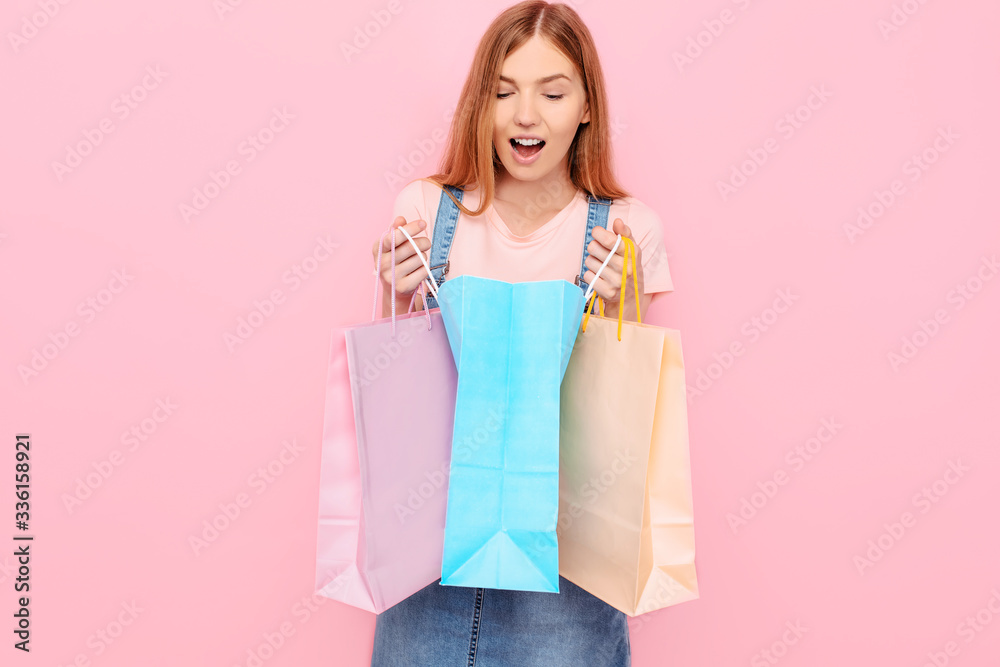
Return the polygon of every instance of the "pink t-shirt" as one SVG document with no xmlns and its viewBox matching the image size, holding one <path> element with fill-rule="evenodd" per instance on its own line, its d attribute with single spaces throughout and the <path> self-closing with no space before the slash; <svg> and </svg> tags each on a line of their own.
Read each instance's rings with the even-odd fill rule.
<svg viewBox="0 0 1000 667">
<path fill-rule="evenodd" d="M 550 220 L 527 236 L 514 236 L 491 204 L 481 216 L 471 217 L 460 211 L 449 257 L 450 264 L 446 279 L 465 274 L 510 282 L 520 282 L 561 279 L 571 282 L 579 275 L 583 255 L 588 209 L 586 194 L 579 190 L 573 200 Z M 673 291 L 660 219 L 653 210 L 634 197 L 614 201 L 610 208 L 607 223 L 609 229 L 616 218 L 621 218 L 630 229 L 640 251 L 645 294 Z M 422 218 L 428 225 L 421 234 L 431 239 L 442 190 L 432 182 L 416 180 L 406 185 L 396 198 L 392 217 L 403 216 L 408 223 Z M 480 189 L 464 192 L 462 204 L 474 211 L 480 204 Z"/>
</svg>

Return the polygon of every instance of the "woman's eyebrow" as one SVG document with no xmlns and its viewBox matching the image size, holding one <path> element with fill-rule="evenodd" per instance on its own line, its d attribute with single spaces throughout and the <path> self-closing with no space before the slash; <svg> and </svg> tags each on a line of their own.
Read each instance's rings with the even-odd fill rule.
<svg viewBox="0 0 1000 667">
<path fill-rule="evenodd" d="M 539 84 L 546 83 L 553 80 L 560 78 L 564 78 L 570 81 L 572 80 L 566 75 L 561 73 L 557 73 L 538 79 L 535 83 Z M 510 78 L 500 74 L 499 80 L 513 84 L 514 84 L 514 80 Z"/>
</svg>

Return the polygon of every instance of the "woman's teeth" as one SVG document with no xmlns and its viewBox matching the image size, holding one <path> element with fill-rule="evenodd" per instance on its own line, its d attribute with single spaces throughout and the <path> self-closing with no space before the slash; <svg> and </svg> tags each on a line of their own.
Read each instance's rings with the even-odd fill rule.
<svg viewBox="0 0 1000 667">
<path fill-rule="evenodd" d="M 520 155 L 524 157 L 529 157 L 534 155 L 540 151 L 544 145 L 545 141 L 538 139 L 516 139 L 512 138 L 511 143 L 514 150 Z"/>
</svg>

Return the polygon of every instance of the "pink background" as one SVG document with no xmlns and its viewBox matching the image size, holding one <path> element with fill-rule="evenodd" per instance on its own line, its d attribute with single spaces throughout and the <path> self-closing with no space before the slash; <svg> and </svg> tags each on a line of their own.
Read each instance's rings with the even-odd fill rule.
<svg viewBox="0 0 1000 667">
<path fill-rule="evenodd" d="M 0 605 L 7 620 L 3 664 L 248 666 L 270 634 L 280 646 L 263 665 L 368 665 L 375 616 L 312 595 L 323 392 L 331 328 L 370 317 L 372 245 L 403 183 L 433 171 L 443 147 L 439 142 L 482 31 L 508 3 L 408 2 L 321 3 L 244 1 L 220 15 L 212 0 L 161 3 L 12 1 L 0 11 L 4 135 L 0 213 L 2 495 L 13 536 L 13 436 L 31 433 L 31 656 L 12 650 L 14 546 L 0 548 Z M 690 422 L 701 599 L 637 618 L 631 622 L 634 665 L 927 665 L 995 665 L 1000 655 L 1000 555 L 997 519 L 1000 281 L 986 261 L 1000 254 L 998 203 L 1000 10 L 995 2 L 719 0 L 712 2 L 573 2 L 594 35 L 608 80 L 617 168 L 625 186 L 662 216 L 676 292 L 656 303 L 647 321 L 682 330 L 691 390 Z M 88 135 L 101 141 L 61 178 L 53 166 Z M 240 514 L 198 551 L 189 541 L 224 510 Z M 181 212 L 214 175 L 225 185 L 187 222 Z M 226 339 L 260 302 L 263 323 L 232 350 Z M 81 479 L 111 471 L 86 498 L 67 507 Z M 888 204 L 868 228 L 849 234 L 862 206 L 878 212 L 879 197 Z M 724 197 L 717 186 L 754 155 L 738 188 Z M 368 25 L 373 35 L 348 61 L 341 49 Z M 36 375 L 20 374 L 44 348 L 50 356 Z M 269 142 L 254 153 L 242 142 L 259 133 Z M 808 462 L 794 453 L 817 436 Z"/>
</svg>

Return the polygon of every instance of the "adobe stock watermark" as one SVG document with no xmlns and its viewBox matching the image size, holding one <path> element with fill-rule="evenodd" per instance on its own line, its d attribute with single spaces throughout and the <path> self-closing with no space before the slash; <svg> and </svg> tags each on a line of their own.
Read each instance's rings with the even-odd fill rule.
<svg viewBox="0 0 1000 667">
<path fill-rule="evenodd" d="M 900 367 L 911 362 L 940 332 L 943 326 L 952 320 L 947 307 L 938 307 L 929 319 L 919 319 L 917 325 L 910 334 L 904 334 L 901 339 L 900 348 L 887 352 L 887 359 L 891 369 L 898 373 Z M 946 303 L 952 305 L 954 313 L 960 310 L 981 292 L 985 284 L 994 278 L 1000 270 L 1000 265 L 994 253 L 991 257 L 982 256 L 979 265 L 973 274 L 948 292 L 945 299 Z"/>
<path fill-rule="evenodd" d="M 290 620 L 282 620 L 274 630 L 261 633 L 261 640 L 245 650 L 245 658 L 240 662 L 234 663 L 235 667 L 261 667 L 265 661 L 270 660 L 283 645 L 295 634 L 296 628 Z M 344 587 L 347 577 L 341 577 L 334 580 L 331 587 L 324 589 L 329 595 L 314 593 L 310 596 L 304 596 L 294 603 L 290 611 L 291 615 L 298 620 L 299 626 L 305 625 L 318 611 L 320 607 L 330 601 L 337 591 Z M 326 576 L 332 575 L 334 571 L 326 570 Z"/>
<path fill-rule="evenodd" d="M 689 405 L 697 397 L 703 396 L 734 364 L 736 359 L 746 353 L 747 346 L 756 342 L 777 323 L 783 314 L 787 313 L 800 296 L 792 293 L 791 288 L 776 290 L 776 296 L 770 306 L 765 307 L 759 314 L 753 316 L 743 323 L 740 330 L 747 342 L 740 339 L 732 341 L 728 347 L 720 353 L 713 353 L 713 361 L 705 368 L 699 368 L 694 375 L 694 384 L 687 384 L 687 398 Z"/>
<path fill-rule="evenodd" d="M 65 663 L 65 667 L 90 667 L 92 659 L 100 656 L 124 634 L 126 629 L 132 625 L 145 610 L 134 600 L 128 602 L 122 602 L 119 610 L 112 619 L 87 637 L 86 646 L 91 652 L 78 652 L 69 662 Z M 63 667 L 62 662 L 56 667 Z"/>
<path fill-rule="evenodd" d="M 563 511 L 558 512 L 556 528 L 558 534 L 568 530 L 573 524 L 575 520 L 581 516 L 603 496 L 613 488 L 622 475 L 641 460 L 632 454 L 630 448 L 620 448 L 614 451 L 614 457 L 608 465 L 582 483 L 577 490 L 577 494 L 583 498 L 584 503 L 571 502 L 566 504 Z M 534 547 L 538 552 L 543 552 L 557 546 L 556 542 L 551 541 L 545 533 L 534 533 Z"/>
<path fill-rule="evenodd" d="M 588 0 L 566 0 L 563 4 L 569 5 L 571 7 L 575 9 L 583 6 L 583 5 L 587 4 Z"/>
<path fill-rule="evenodd" d="M 434 328 L 428 329 L 426 317 L 411 317 L 404 320 L 398 320 L 396 324 L 397 328 L 396 336 L 387 342 L 382 342 L 373 357 L 367 357 L 357 366 L 358 386 L 365 388 L 369 388 L 377 384 L 383 373 L 423 334 L 431 332 Z M 443 321 L 439 321 L 438 326 L 444 326 Z"/>
<path fill-rule="evenodd" d="M 672 605 L 675 600 L 688 591 L 677 580 L 669 578 L 659 578 L 657 588 L 653 595 L 648 597 L 646 601 L 640 604 L 634 616 L 628 618 L 627 622 L 630 634 L 633 637 L 647 625 L 656 615 Z"/>
<path fill-rule="evenodd" d="M 297 118 L 283 106 L 272 108 L 272 114 L 263 126 L 255 132 L 249 135 L 237 145 L 236 152 L 237 157 L 229 159 L 220 170 L 210 169 L 202 185 L 194 187 L 190 201 L 181 202 L 178 206 L 179 213 L 184 222 L 190 224 L 193 217 L 199 215 L 232 184 L 234 178 L 242 173 L 244 165 L 252 162 L 264 151 L 268 149 L 278 136 L 288 128 L 290 121 Z"/>
<path fill-rule="evenodd" d="M 876 22 L 876 26 L 883 37 L 884 41 L 888 41 L 891 35 L 899 30 L 908 23 L 911 18 L 917 14 L 922 7 L 929 0 L 904 0 L 900 3 L 894 3 L 888 18 L 879 18 Z"/>
<path fill-rule="evenodd" d="M 415 148 L 404 154 L 399 155 L 395 171 L 384 171 L 384 177 L 387 187 L 393 190 L 406 183 L 408 179 L 416 174 L 417 168 L 426 162 L 447 140 L 448 127 L 452 121 L 456 107 L 451 105 L 444 113 L 442 117 L 443 126 L 438 126 L 431 131 L 430 136 L 413 141 Z"/>
<path fill-rule="evenodd" d="M 47 335 L 48 342 L 32 349 L 30 358 L 27 363 L 18 364 L 17 371 L 24 385 L 27 385 L 30 379 L 38 377 L 68 346 L 71 340 L 82 333 L 84 326 L 91 323 L 110 306 L 134 279 L 126 267 L 112 272 L 112 277 L 105 286 L 78 303 L 76 313 L 82 320 L 83 326 L 74 318 L 69 319 L 63 326 Z"/>
<path fill-rule="evenodd" d="M 287 294 L 280 288 L 274 288 L 263 298 L 254 300 L 248 314 L 239 316 L 234 330 L 223 332 L 223 341 L 231 355 L 258 331 L 263 324 L 276 315 L 279 306 L 286 302 Z M 317 237 L 315 245 L 309 253 L 286 270 L 281 277 L 282 284 L 288 285 L 288 293 L 294 293 L 324 265 L 333 255 L 333 250 L 339 247 L 339 243 L 333 242 L 328 234 L 324 237 Z"/>
<path fill-rule="evenodd" d="M 422 509 L 431 498 L 443 489 L 450 476 L 452 460 L 468 463 L 473 454 L 494 435 L 500 431 L 504 424 L 504 416 L 492 405 L 487 412 L 487 418 L 476 429 L 464 436 L 460 442 L 452 442 L 452 453 L 450 459 L 443 461 L 440 469 L 433 469 L 425 472 L 426 481 L 407 489 L 405 502 L 396 502 L 393 507 L 401 525 L 411 516 Z"/>
<path fill-rule="evenodd" d="M 675 50 L 672 55 L 675 64 L 681 74 L 700 57 L 724 34 L 728 27 L 736 22 L 738 14 L 729 8 L 723 8 L 716 18 L 702 20 L 703 29 L 688 37 L 685 47 L 682 51 Z M 746 11 L 752 4 L 752 0 L 731 0 L 742 11 Z"/>
<path fill-rule="evenodd" d="M 902 196 L 908 192 L 906 184 L 901 178 L 892 180 L 887 189 L 874 189 L 872 199 L 857 208 L 857 215 L 854 223 L 844 223 L 842 227 L 849 242 L 853 245 L 858 237 L 862 236 L 894 206 Z M 954 145 L 956 139 L 961 137 L 949 127 L 939 127 L 935 137 L 929 145 L 918 153 L 913 154 L 903 162 L 901 169 L 903 175 L 909 177 L 910 182 L 915 183 Z"/>
<path fill-rule="evenodd" d="M 534 218 L 541 215 L 546 209 L 551 209 L 567 197 L 576 195 L 576 188 L 561 182 L 550 181 L 544 185 L 543 191 L 528 199 L 527 203 L 524 208 L 524 216 Z M 610 132 L 610 138 L 612 142 L 616 141 L 628 127 L 618 116 L 611 119 Z M 609 224 L 614 222 L 610 218 Z"/>
<path fill-rule="evenodd" d="M 218 511 L 208 518 L 203 520 L 200 530 L 195 534 L 189 534 L 188 543 L 194 555 L 199 556 L 239 519 L 252 504 L 253 498 L 248 491 L 239 491 L 232 500 L 218 503 Z M 294 437 L 282 441 L 282 447 L 278 455 L 272 459 L 264 466 L 260 466 L 247 477 L 246 484 L 258 496 L 262 494 L 275 483 L 277 479 L 292 465 L 305 450 Z"/>
<path fill-rule="evenodd" d="M 392 190 L 396 190 L 417 173 L 417 168 L 427 162 L 435 152 L 447 142 L 448 127 L 453 119 L 456 107 L 452 106 L 446 110 L 442 117 L 443 125 L 432 130 L 429 136 L 419 139 L 413 139 L 414 148 L 407 153 L 398 155 L 396 171 L 384 171 L 383 174 L 387 187 Z M 613 143 L 629 127 L 616 115 L 610 122 L 610 138 Z M 529 202 L 525 215 L 532 216 L 537 215 L 540 211 L 539 207 L 544 208 L 547 204 L 540 202 Z M 549 196 L 556 196 L 558 192 L 554 193 L 549 189 Z M 560 188 L 560 184 L 553 184 L 555 188 Z"/>
<path fill-rule="evenodd" d="M 852 561 L 861 576 L 883 558 L 916 524 L 919 517 L 910 511 L 903 511 L 896 522 L 883 523 L 884 530 L 875 538 L 868 541 L 867 548 L 864 553 L 853 557 Z M 960 481 L 971 468 L 962 464 L 960 459 L 948 460 L 948 466 L 940 477 L 924 487 L 912 496 L 911 503 L 921 516 L 926 514 L 946 496 L 952 487 Z"/>
<path fill-rule="evenodd" d="M 993 623 L 994 619 L 1000 616 L 1000 587 L 995 586 L 990 591 L 991 595 L 984 605 L 977 610 L 974 614 L 970 614 L 957 624 L 954 633 L 963 640 L 966 645 L 972 642 Z M 945 667 L 951 663 L 953 658 L 957 657 L 961 652 L 962 647 L 957 640 L 951 639 L 946 642 L 940 650 L 931 650 L 926 653 L 927 659 L 920 667 Z"/>
<path fill-rule="evenodd" d="M 17 31 L 8 31 L 7 37 L 13 51 L 16 54 L 33 39 L 62 11 L 63 6 L 69 4 L 70 0 L 37 0 L 38 9 L 30 14 L 23 16 Z"/>
<path fill-rule="evenodd" d="M 751 667 L 766 667 L 776 664 L 788 654 L 790 647 L 795 646 L 809 629 L 802 626 L 801 622 L 797 618 L 794 622 L 786 621 L 785 625 L 786 629 L 779 639 L 774 640 L 769 646 L 755 653 L 750 662 Z"/>
<path fill-rule="evenodd" d="M 760 513 L 777 494 L 781 488 L 789 483 L 791 476 L 783 467 L 778 467 L 766 480 L 756 482 L 757 490 L 740 498 L 738 510 L 726 514 L 727 523 L 735 535 Z M 801 444 L 797 444 L 786 452 L 784 460 L 794 474 L 799 472 L 821 452 L 825 446 L 843 429 L 843 425 L 833 416 L 822 420 L 814 435 Z"/>
<path fill-rule="evenodd" d="M 149 97 L 150 93 L 159 87 L 169 74 L 160 69 L 159 64 L 145 67 L 145 73 L 139 82 L 126 91 L 115 97 L 110 107 L 110 114 L 104 117 L 96 123 L 96 127 L 86 127 L 81 130 L 83 138 L 65 146 L 65 154 L 62 162 L 54 160 L 51 165 L 58 182 L 62 183 L 66 177 L 83 164 L 84 160 L 94 152 L 117 127 L 116 122 L 124 121 Z"/>
<path fill-rule="evenodd" d="M 426 505 L 427 501 L 443 488 L 450 475 L 452 461 L 468 463 L 474 453 L 478 451 L 491 437 L 504 428 L 505 416 L 494 407 L 490 407 L 483 421 L 471 433 L 467 434 L 458 442 L 453 442 L 451 460 L 442 462 L 441 468 L 425 471 L 424 475 L 427 480 L 407 489 L 405 502 L 394 503 L 394 509 L 401 524 Z M 575 345 L 575 340 L 568 343 L 563 342 L 560 347 L 562 354 L 570 355 Z M 439 296 L 439 304 L 447 304 L 454 295 L 449 291 L 442 291 Z M 423 318 L 412 318 L 423 323 Z M 389 363 L 388 357 L 383 363 Z M 385 356 L 389 356 L 388 349 Z"/>
<path fill-rule="evenodd" d="M 732 166 L 727 180 L 716 180 L 716 186 L 724 203 L 748 183 L 781 147 L 781 140 L 772 136 L 764 140 L 761 146 L 747 149 L 747 158 Z M 811 86 L 805 102 L 785 114 L 775 122 L 774 129 L 781 139 L 787 142 L 813 118 L 814 113 L 822 109 L 833 95 L 823 84 Z"/>
<path fill-rule="evenodd" d="M 402 12 L 403 8 L 401 0 L 389 0 L 385 7 L 370 11 L 371 18 L 362 25 L 355 25 L 353 39 L 349 42 L 341 41 L 339 46 L 346 63 L 350 63 L 361 55 L 362 51 L 368 48 L 388 27 L 392 23 L 394 18 Z"/>
<path fill-rule="evenodd" d="M 227 15 L 232 13 L 237 9 L 247 3 L 246 0 L 213 0 L 212 7 L 220 21 L 225 19 Z"/>
<path fill-rule="evenodd" d="M 0 564 L 0 584 L 4 584 L 14 575 L 18 575 L 18 564 L 12 561 L 9 556 L 4 556 Z"/>
<path fill-rule="evenodd" d="M 71 515 L 104 484 L 125 461 L 125 455 L 121 450 L 113 449 L 106 457 L 91 464 L 93 470 L 82 477 L 76 477 L 72 493 L 62 493 L 60 497 L 68 514 Z M 144 445 L 174 413 L 178 407 L 169 397 L 158 398 L 150 415 L 133 424 L 121 434 L 120 441 L 128 452 L 134 452 Z"/>
</svg>

